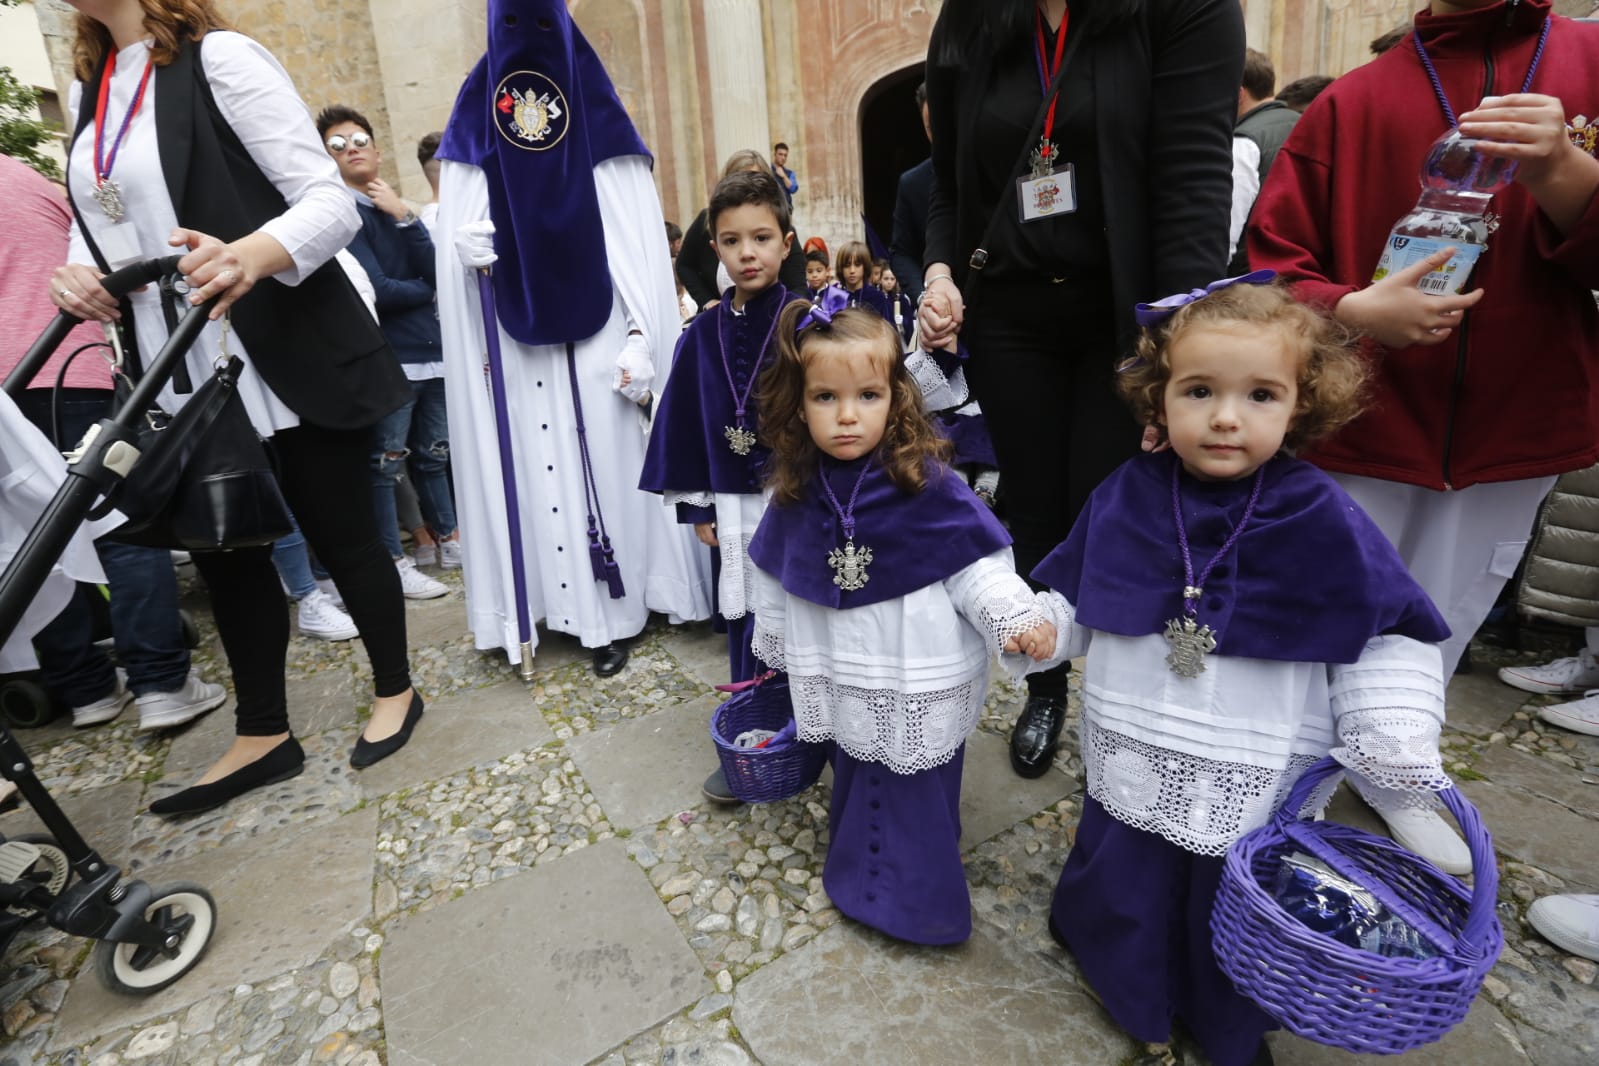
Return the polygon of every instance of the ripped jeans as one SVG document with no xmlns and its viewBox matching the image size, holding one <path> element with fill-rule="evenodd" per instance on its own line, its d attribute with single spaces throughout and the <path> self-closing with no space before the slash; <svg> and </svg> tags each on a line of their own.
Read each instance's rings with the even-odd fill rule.
<svg viewBox="0 0 1599 1066">
<path fill-rule="evenodd" d="M 410 382 L 414 400 L 379 421 L 374 428 L 372 460 L 374 503 L 381 538 L 394 559 L 402 554 L 394 489 L 409 468 L 425 520 L 437 538 L 446 539 L 456 531 L 456 516 L 446 472 L 449 458 L 448 426 L 443 377 Z"/>
</svg>

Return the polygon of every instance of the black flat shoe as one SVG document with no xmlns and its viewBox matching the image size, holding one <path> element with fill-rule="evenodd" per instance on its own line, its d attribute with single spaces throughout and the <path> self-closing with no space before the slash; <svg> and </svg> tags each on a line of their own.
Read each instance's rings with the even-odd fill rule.
<svg viewBox="0 0 1599 1066">
<path fill-rule="evenodd" d="M 702 794 L 710 801 L 719 805 L 736 806 L 742 802 L 732 793 L 724 771 L 719 765 L 714 772 L 708 776 L 702 786 Z"/>
<path fill-rule="evenodd" d="M 424 702 L 418 693 L 413 689 L 412 699 L 403 723 L 399 730 L 382 740 L 370 741 L 360 736 L 351 752 L 349 762 L 353 769 L 364 769 L 395 753 L 406 745 L 424 710 Z"/>
<path fill-rule="evenodd" d="M 1010 760 L 1015 773 L 1025 778 L 1037 778 L 1047 772 L 1055 755 L 1066 714 L 1067 701 L 1065 695 L 1030 695 L 1013 729 L 1010 739 Z"/>
<path fill-rule="evenodd" d="M 623 641 L 616 641 L 593 650 L 593 670 L 597 677 L 610 677 L 621 671 L 628 661 L 630 653 L 628 643 Z"/>
<path fill-rule="evenodd" d="M 291 779 L 303 772 L 304 752 L 296 738 L 290 736 L 262 757 L 214 782 L 196 785 L 153 802 L 148 809 L 154 814 L 168 816 L 198 813 L 213 809 L 253 789 Z"/>
</svg>

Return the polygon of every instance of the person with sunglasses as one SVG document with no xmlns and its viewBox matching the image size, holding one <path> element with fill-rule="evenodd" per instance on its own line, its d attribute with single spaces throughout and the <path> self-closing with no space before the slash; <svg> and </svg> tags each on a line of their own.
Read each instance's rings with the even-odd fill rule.
<svg viewBox="0 0 1599 1066">
<path fill-rule="evenodd" d="M 403 593 L 409 599 L 430 599 L 447 595 L 448 587 L 421 572 L 401 548 L 396 500 L 398 484 L 409 469 L 424 518 L 438 545 L 437 557 L 446 570 L 461 567 L 461 547 L 448 477 L 449 442 L 441 332 L 436 307 L 434 247 L 429 231 L 409 205 L 378 175 L 383 159 L 366 116 L 351 108 L 334 104 L 317 115 L 317 128 L 358 208 L 362 228 L 348 247 L 373 284 L 379 323 L 411 385 L 413 400 L 377 423 L 372 443 L 373 498 L 381 537 L 400 574 Z"/>
</svg>

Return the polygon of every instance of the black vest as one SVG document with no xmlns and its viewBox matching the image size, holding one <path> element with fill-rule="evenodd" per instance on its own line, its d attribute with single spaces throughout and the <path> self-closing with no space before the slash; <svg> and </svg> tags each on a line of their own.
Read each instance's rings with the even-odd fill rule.
<svg viewBox="0 0 1599 1066">
<path fill-rule="evenodd" d="M 1300 113 L 1272 99 L 1250 110 L 1235 124 L 1234 135 L 1247 138 L 1255 144 L 1261 153 L 1257 171 L 1262 190 L 1273 161 L 1298 120 Z M 1249 272 L 1246 247 L 1247 223 L 1246 232 L 1240 235 L 1238 246 L 1228 269 L 1229 276 L 1236 276 Z"/>
<path fill-rule="evenodd" d="M 307 423 L 333 429 L 366 428 L 411 399 L 411 389 L 379 327 L 337 261 L 329 260 L 295 287 L 264 277 L 230 310 L 232 324 L 248 351 L 248 362 L 286 406 Z M 218 109 L 200 61 L 200 44 L 184 40 L 173 63 L 154 70 L 158 151 L 179 224 L 231 243 L 287 210 L 287 202 L 258 167 Z M 83 88 L 75 139 L 91 124 L 105 64 Z M 102 271 L 108 268 L 79 215 L 80 229 Z"/>
</svg>

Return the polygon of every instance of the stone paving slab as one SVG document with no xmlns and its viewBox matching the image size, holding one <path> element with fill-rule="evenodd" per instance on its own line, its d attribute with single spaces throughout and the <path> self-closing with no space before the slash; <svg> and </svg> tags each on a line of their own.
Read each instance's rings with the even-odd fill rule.
<svg viewBox="0 0 1599 1066">
<path fill-rule="evenodd" d="M 1499 681 L 1494 670 L 1483 665 L 1475 673 L 1458 675 L 1450 679 L 1446 692 L 1446 727 L 1481 738 L 1486 738 L 1503 727 L 1528 699 L 1530 695 Z"/>
<path fill-rule="evenodd" d="M 1576 814 L 1562 806 L 1489 781 L 1464 781 L 1458 786 L 1476 807 L 1493 837 L 1496 850 L 1501 854 L 1547 871 L 1568 882 L 1574 891 L 1592 891 L 1599 886 L 1599 850 L 1594 847 L 1599 830 L 1594 821 Z"/>
<path fill-rule="evenodd" d="M 1583 774 L 1576 770 L 1556 764 L 1550 760 L 1518 752 L 1501 743 L 1488 746 L 1473 768 L 1496 784 L 1521 790 L 1563 806 L 1576 813 L 1592 817 L 1599 806 L 1599 784 L 1584 784 Z M 1595 833 L 1599 836 L 1599 826 L 1594 826 Z"/>
<path fill-rule="evenodd" d="M 966 1063 L 1071 1066 L 1110 1066 L 1127 1058 L 1133 1047 L 1102 1011 L 1063 971 L 979 922 L 971 939 L 961 946 L 939 949 L 905 945 L 848 922 L 829 929 L 804 949 L 787 954 L 737 984 L 733 1016 L 737 1028 L 763 1066 L 819 1066 L 823 1064 Z"/>
<path fill-rule="evenodd" d="M 337 728 L 348 728 L 359 724 L 358 712 L 364 711 L 370 702 L 370 693 L 359 686 L 350 667 L 337 665 L 309 674 L 289 677 L 286 681 L 287 708 L 292 732 L 301 739 Z M 167 774 L 197 777 L 225 751 L 235 735 L 236 719 L 232 697 L 228 702 L 186 728 L 172 733 L 172 743 L 164 765 Z"/>
<path fill-rule="evenodd" d="M 544 868 L 503 880 L 417 915 L 401 917 L 389 926 L 380 963 L 389 1066 L 575 1064 L 589 1061 L 692 1004 L 710 988 L 703 967 L 661 906 L 642 870 L 627 858 L 619 841 L 607 841 L 566 856 Z"/>
<path fill-rule="evenodd" d="M 1076 779 L 1053 768 L 1040 778 L 1029 780 L 1016 775 L 1010 764 L 1007 739 L 979 731 L 968 739 L 963 768 L 960 812 L 962 827 L 960 847 L 969 850 L 1019 822 L 1054 804 L 1080 787 Z"/>
<path fill-rule="evenodd" d="M 710 687 L 727 682 L 730 674 L 726 633 L 714 633 L 709 623 L 674 628 L 663 640 L 662 645 L 678 662 L 687 673 Z"/>
<path fill-rule="evenodd" d="M 205 958 L 179 982 L 149 997 L 125 997 L 109 991 L 86 975 L 72 984 L 50 1044 L 56 1050 L 87 1042 L 96 1035 L 176 1011 L 213 994 L 310 964 L 336 939 L 370 914 L 376 810 L 368 809 L 322 824 L 260 836 L 235 845 L 219 848 L 141 876 L 155 887 L 178 880 L 193 881 L 210 890 L 218 906 L 218 928 Z"/>
<path fill-rule="evenodd" d="M 553 732 L 539 712 L 528 685 L 516 678 L 490 687 L 459 692 L 429 704 L 409 743 L 401 751 L 355 775 L 362 790 L 369 797 L 384 795 L 397 789 L 451 776 L 459 770 L 481 763 L 495 761 L 510 753 L 538 747 L 555 740 Z"/>
<path fill-rule="evenodd" d="M 708 696 L 570 738 L 566 743 L 571 756 L 614 826 L 629 828 L 649 827 L 672 815 L 705 803 L 700 786 L 717 765 L 717 756 L 709 732 L 709 719 L 719 701 Z"/>
<path fill-rule="evenodd" d="M 1516 1027 L 1491 1004 L 1479 997 L 1462 1023 L 1437 1042 L 1413 1049 L 1398 1056 L 1357 1054 L 1315 1043 L 1285 1032 L 1272 1033 L 1267 1039 L 1277 1062 L 1287 1066 L 1373 1066 L 1379 1063 L 1401 1063 L 1408 1066 L 1554 1066 L 1528 1057 L 1516 1033 Z"/>
<path fill-rule="evenodd" d="M 134 819 L 141 807 L 143 784 L 137 781 L 129 781 L 73 796 L 52 796 L 71 820 L 81 836 L 109 862 L 124 865 L 128 855 Z M 24 807 L 0 818 L 0 834 L 10 837 L 25 833 L 46 832 L 34 810 Z"/>
<path fill-rule="evenodd" d="M 467 623 L 464 594 L 453 593 L 431 600 L 407 601 L 405 622 L 408 645 L 413 648 L 430 648 L 449 644 L 469 634 Z"/>
</svg>

